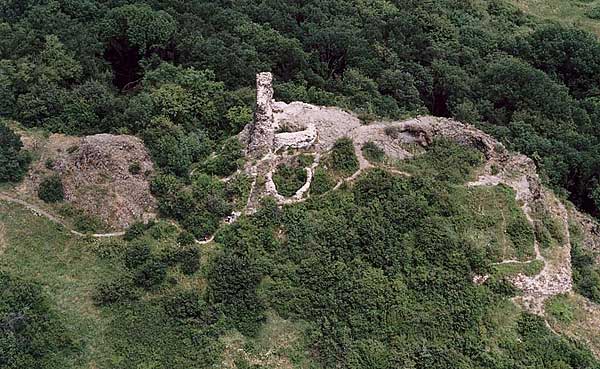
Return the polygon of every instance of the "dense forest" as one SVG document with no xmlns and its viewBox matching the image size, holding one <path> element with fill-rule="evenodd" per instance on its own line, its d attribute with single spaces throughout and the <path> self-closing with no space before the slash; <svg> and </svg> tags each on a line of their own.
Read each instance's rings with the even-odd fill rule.
<svg viewBox="0 0 600 369">
<path fill-rule="evenodd" d="M 474 197 L 511 210 L 507 235 L 517 254 L 530 252 L 535 236 L 509 189 L 471 190 L 463 185 L 483 160 L 480 152 L 448 142 L 434 142 L 425 154 L 409 162 L 417 175 L 405 179 L 377 169 L 365 172 L 355 183 L 330 192 L 334 184 L 324 171 L 315 172 L 314 197 L 302 204 L 280 208 L 268 198 L 257 213 L 220 228 L 220 220 L 236 209 L 248 190 L 247 177 L 221 182 L 243 165 L 243 147 L 235 137 L 253 117 L 255 74 L 264 71 L 274 72 L 276 99 L 337 106 L 356 112 L 364 123 L 430 114 L 472 123 L 535 161 L 546 184 L 590 215 L 600 216 L 600 41 L 592 33 L 530 17 L 504 0 L 262 0 L 7 0 L 0 2 L 0 182 L 18 182 L 25 174 L 32 159 L 11 126 L 75 135 L 103 133 L 132 134 L 142 138 L 159 170 L 150 183 L 161 215 L 178 221 L 179 226 L 160 221 L 133 225 L 120 240 L 87 244 L 78 251 L 105 275 L 90 282 L 97 319 L 111 317 L 102 332 L 107 354 L 94 364 L 102 368 L 217 368 L 225 348 L 220 338 L 232 330 L 255 339 L 273 312 L 293 323 L 301 338 L 291 364 L 305 368 L 600 368 L 593 354 L 578 342 L 553 333 L 542 318 L 518 310 L 508 299 L 519 293 L 489 268 L 499 255 L 467 238 L 469 231 L 488 232 L 499 219 L 482 217 L 471 207 Z M 86 340 L 75 335 L 69 316 L 61 316 L 38 281 L 19 278 L 0 269 L 0 368 L 85 368 Z M 575 284 L 582 294 L 600 302 L 600 277 L 592 257 L 577 246 L 574 250 Z M 351 174 L 358 164 L 351 143 L 342 139 L 336 143 L 330 159 L 333 169 Z M 275 180 L 284 193 L 291 194 L 305 181 L 304 172 L 282 166 Z M 63 200 L 60 178 L 45 180 L 40 196 L 47 202 Z M 216 233 L 214 249 L 202 249 L 193 242 Z M 366 145 L 364 155 L 377 162 L 383 154 L 379 147 Z M 493 275 L 483 286 L 473 283 L 472 274 Z M 237 368 L 257 367 L 238 357 Z"/>
</svg>

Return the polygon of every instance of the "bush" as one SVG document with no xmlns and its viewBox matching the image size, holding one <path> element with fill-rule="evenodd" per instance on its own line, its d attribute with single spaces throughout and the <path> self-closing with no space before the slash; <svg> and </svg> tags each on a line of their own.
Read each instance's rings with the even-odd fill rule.
<svg viewBox="0 0 600 369">
<path fill-rule="evenodd" d="M 385 157 L 385 153 L 378 145 L 371 141 L 369 141 L 363 145 L 362 150 L 363 154 L 367 160 L 373 163 L 380 163 L 384 161 Z"/>
<path fill-rule="evenodd" d="M 27 171 L 31 158 L 27 151 L 22 150 L 23 145 L 19 136 L 3 122 L 0 120 L 0 182 L 15 182 L 21 180 Z"/>
<path fill-rule="evenodd" d="M 123 235 L 123 239 L 127 241 L 131 241 L 143 235 L 144 233 L 147 229 L 147 225 L 142 222 L 137 222 L 133 224 L 126 230 L 124 237 Z"/>
<path fill-rule="evenodd" d="M 326 170 L 319 166 L 315 171 L 313 177 L 310 190 L 311 195 L 320 195 L 325 193 L 329 191 L 335 187 L 335 181 L 332 177 Z"/>
<path fill-rule="evenodd" d="M 57 175 L 51 177 L 45 178 L 40 184 L 38 190 L 38 197 L 42 200 L 48 203 L 52 203 L 59 202 L 64 200 L 64 190 L 63 186 L 62 181 Z"/>
<path fill-rule="evenodd" d="M 600 5 L 595 5 L 586 12 L 586 16 L 589 18 L 597 20 L 600 20 Z"/>
<path fill-rule="evenodd" d="M 139 297 L 139 293 L 130 278 L 121 278 L 116 280 L 102 283 L 97 286 L 93 296 L 94 304 L 100 305 L 104 305 L 135 300 Z"/>
<path fill-rule="evenodd" d="M 195 322 L 199 322 L 203 326 L 207 326 L 216 323 L 218 316 L 215 310 L 207 303 L 199 292 L 195 290 L 179 290 L 165 302 L 164 307 L 166 312 L 177 319 L 184 321 L 192 318 Z"/>
<path fill-rule="evenodd" d="M 80 211 L 74 215 L 73 219 L 73 223 L 74 227 L 77 231 L 86 233 L 87 232 L 92 232 L 97 231 L 101 229 L 105 229 L 106 227 L 104 223 L 99 219 L 95 217 L 85 214 Z"/>
<path fill-rule="evenodd" d="M 289 197 L 293 196 L 306 182 L 307 178 L 307 174 L 305 168 L 284 164 L 280 164 L 273 175 L 273 180 L 279 193 L 284 196 Z"/>
<path fill-rule="evenodd" d="M 193 234 L 187 231 L 183 231 L 178 235 L 177 240 L 178 243 L 183 246 L 193 245 L 195 243 L 195 239 Z"/>
<path fill-rule="evenodd" d="M 149 246 L 143 243 L 135 242 L 130 245 L 125 254 L 125 266 L 130 269 L 133 269 L 147 262 L 150 257 L 151 251 Z"/>
<path fill-rule="evenodd" d="M 187 275 L 191 275 L 198 271 L 200 267 L 200 252 L 198 248 L 194 246 L 187 246 L 182 248 L 177 251 L 175 257 L 176 261 L 180 263 L 182 272 Z"/>
<path fill-rule="evenodd" d="M 162 261 L 151 258 L 142 265 L 137 269 L 135 273 L 134 278 L 136 285 L 144 288 L 149 289 L 160 284 L 165 281 L 167 270 L 167 265 Z"/>
<path fill-rule="evenodd" d="M 207 174 L 225 177 L 233 174 L 240 167 L 243 156 L 243 148 L 237 137 L 232 137 L 224 142 L 220 149 L 215 156 L 211 157 L 204 162 L 201 169 Z"/>
<path fill-rule="evenodd" d="M 355 153 L 353 142 L 350 138 L 341 138 L 336 141 L 333 147 L 330 158 L 329 163 L 331 165 L 332 169 L 344 175 L 351 175 L 359 169 L 359 163 Z"/>
</svg>

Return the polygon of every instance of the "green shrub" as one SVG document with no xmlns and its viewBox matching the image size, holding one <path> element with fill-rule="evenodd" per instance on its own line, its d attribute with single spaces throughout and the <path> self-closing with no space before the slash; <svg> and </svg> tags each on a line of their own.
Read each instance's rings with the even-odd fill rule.
<svg viewBox="0 0 600 369">
<path fill-rule="evenodd" d="M 93 297 L 95 304 L 102 306 L 111 304 L 136 300 L 140 294 L 130 278 L 125 277 L 115 280 L 101 283 L 96 288 Z"/>
<path fill-rule="evenodd" d="M 362 150 L 363 154 L 367 160 L 373 163 L 382 163 L 385 159 L 385 153 L 378 145 L 371 141 L 369 141 L 363 145 Z"/>
<path fill-rule="evenodd" d="M 73 218 L 73 225 L 76 230 L 84 233 L 93 232 L 101 230 L 106 229 L 106 225 L 102 221 L 96 217 L 86 214 L 81 211 L 77 211 Z"/>
<path fill-rule="evenodd" d="M 63 359 L 72 360 L 78 356 L 78 348 L 73 333 L 54 307 L 53 301 L 48 298 L 40 285 L 22 280 L 0 271 L 0 367 L 8 369 L 35 368 L 52 368 L 63 367 L 61 364 Z"/>
<path fill-rule="evenodd" d="M 344 175 L 351 175 L 359 169 L 359 163 L 355 153 L 355 149 L 352 140 L 349 138 L 341 138 L 336 141 L 331 152 L 331 155 L 328 162 L 333 170 Z"/>
<path fill-rule="evenodd" d="M 141 265 L 145 263 L 149 260 L 151 253 L 151 249 L 147 244 L 139 242 L 135 242 L 130 244 L 129 248 L 126 250 L 124 260 L 125 266 L 130 269 L 134 269 Z"/>
<path fill-rule="evenodd" d="M 176 225 L 166 222 L 153 222 L 148 224 L 148 233 L 153 239 L 157 240 L 161 240 L 174 238 L 178 231 L 178 229 Z"/>
<path fill-rule="evenodd" d="M 595 262 L 595 256 L 593 252 L 586 249 L 583 243 L 583 234 L 581 228 L 572 222 L 569 229 L 571 237 L 571 260 L 573 276 L 573 282 L 577 292 L 597 303 L 600 303 L 600 270 Z"/>
<path fill-rule="evenodd" d="M 320 195 L 325 193 L 333 189 L 336 184 L 334 179 L 323 167 L 318 167 L 315 171 L 313 177 L 310 190 L 311 195 Z"/>
<path fill-rule="evenodd" d="M 137 268 L 134 275 L 135 284 L 146 289 L 149 289 L 163 283 L 166 277 L 167 270 L 167 266 L 163 261 L 157 260 L 153 258 L 149 258 L 146 262 Z"/>
<path fill-rule="evenodd" d="M 196 238 L 200 240 L 205 239 L 215 233 L 219 226 L 220 218 L 217 217 L 205 211 L 193 213 L 185 217 L 181 222 L 184 228 L 192 233 Z"/>
<path fill-rule="evenodd" d="M 15 182 L 21 180 L 27 171 L 27 169 L 31 161 L 31 157 L 29 153 L 23 150 L 23 145 L 19 136 L 2 121 L 0 121 L 0 182 Z"/>
<path fill-rule="evenodd" d="M 243 148 L 237 137 L 232 137 L 224 142 L 220 149 L 215 156 L 211 157 L 204 162 L 201 167 L 204 172 L 211 175 L 224 176 L 232 175 L 240 167 L 243 160 Z"/>
<path fill-rule="evenodd" d="M 306 154 L 302 154 L 295 157 L 297 165 L 300 167 L 305 168 L 310 167 L 314 162 L 314 157 L 311 155 Z"/>
<path fill-rule="evenodd" d="M 178 235 L 177 240 L 178 244 L 182 245 L 183 246 L 193 245 L 195 243 L 195 239 L 193 234 L 187 231 L 183 231 Z"/>
<path fill-rule="evenodd" d="M 55 164 L 53 159 L 48 159 L 45 161 L 45 165 L 46 169 L 53 170 L 54 166 L 54 164 Z"/>
<path fill-rule="evenodd" d="M 251 187 L 252 180 L 249 176 L 242 174 L 235 176 L 229 180 L 226 184 L 225 190 L 227 199 L 234 204 L 235 209 L 239 210 L 245 207 L 247 202 Z"/>
<path fill-rule="evenodd" d="M 594 5 L 586 12 L 586 16 L 589 18 L 597 20 L 600 20 L 600 5 Z"/>
<path fill-rule="evenodd" d="M 200 267 L 200 252 L 198 248 L 192 245 L 177 250 L 175 257 L 176 261 L 180 263 L 182 272 L 187 275 L 191 275 L 198 271 Z"/>
<path fill-rule="evenodd" d="M 48 203 L 52 203 L 59 202 L 64 200 L 64 191 L 62 181 L 59 176 L 55 175 L 50 177 L 45 178 L 40 184 L 38 190 L 38 197 L 42 200 Z"/>
<path fill-rule="evenodd" d="M 253 335 L 257 332 L 265 318 L 264 313 L 264 307 L 257 295 L 256 289 L 261 280 L 262 274 L 256 262 L 247 257 L 228 252 L 219 256 L 208 276 L 209 284 L 209 295 L 214 302 L 223 304 L 223 309 L 226 316 L 238 330 L 244 334 Z"/>
<path fill-rule="evenodd" d="M 143 235 L 146 230 L 148 229 L 147 225 L 142 222 L 135 222 L 127 229 L 124 236 L 123 235 L 123 239 L 127 241 L 131 241 Z"/>
<path fill-rule="evenodd" d="M 197 272 L 200 268 L 200 260 L 197 255 L 196 257 L 191 257 L 185 260 L 181 263 L 181 271 L 186 275 L 192 275 Z"/>
<path fill-rule="evenodd" d="M 306 182 L 307 178 L 307 174 L 305 168 L 284 164 L 280 164 L 277 168 L 273 175 L 273 180 L 279 193 L 284 196 L 289 197 L 293 196 Z"/>
</svg>

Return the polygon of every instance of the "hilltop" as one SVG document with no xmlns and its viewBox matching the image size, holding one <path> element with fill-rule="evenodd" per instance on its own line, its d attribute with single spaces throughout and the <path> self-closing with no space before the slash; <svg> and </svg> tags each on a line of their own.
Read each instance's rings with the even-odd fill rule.
<svg viewBox="0 0 600 369">
<path fill-rule="evenodd" d="M 439 365 L 453 365 L 458 359 L 470 364 L 482 360 L 463 352 L 451 327 L 459 323 L 456 334 L 470 336 L 497 361 L 516 363 L 521 351 L 533 355 L 551 355 L 538 339 L 562 348 L 543 364 L 570 360 L 562 354 L 574 355 L 590 365 L 597 363 L 582 345 L 599 355 L 597 324 L 600 309 L 581 283 L 582 270 L 573 252 L 597 255 L 600 226 L 543 185 L 530 158 L 510 151 L 500 142 L 475 127 L 449 119 L 429 116 L 399 121 L 362 121 L 356 114 L 333 107 L 273 101 L 269 75 L 259 76 L 257 114 L 240 135 L 246 163 L 234 174 L 207 182 L 205 174 L 194 174 L 191 187 L 228 185 L 235 177 L 246 176 L 248 187 L 232 214 L 224 213 L 216 235 L 208 241 L 190 239 L 180 227 L 161 220 L 129 228 L 123 240 L 117 234 L 105 239 L 80 238 L 41 219 L 33 219 L 17 206 L 3 204 L 0 225 L 4 269 L 26 278 L 34 270 L 49 283 L 54 308 L 71 327 L 69 337 L 75 341 L 88 324 L 102 324 L 85 338 L 81 353 L 65 357 L 104 367 L 112 356 L 127 366 L 146 361 L 151 350 L 163 362 L 239 367 L 242 362 L 276 368 L 332 365 L 337 362 L 392 364 L 397 356 L 407 355 L 419 365 L 429 365 L 414 344 L 423 341 L 433 349 L 449 348 L 455 355 Z M 46 239 L 44 256 L 72 260 L 64 267 L 42 260 L 36 237 Z M 429 329 L 442 340 L 435 343 L 418 333 L 442 317 L 447 321 Z M 180 340 L 192 332 L 205 343 L 202 349 Z M 409 334 L 404 344 L 385 343 L 388 338 Z M 473 335 L 478 324 L 486 326 L 486 333 Z M 332 318 L 338 323 L 332 328 L 324 326 Z M 335 353 L 339 344 L 351 351 Z M 331 267 L 345 278 L 331 276 Z M 45 156 L 33 163 L 33 173 Z M 63 273 L 75 276 L 73 281 L 65 280 Z M 79 291 L 71 296 L 67 285 Z M 343 339 L 345 328 L 354 332 Z M 367 342 L 355 338 L 365 333 Z M 158 196 L 159 208 L 166 200 Z M 209 189 L 209 197 L 219 194 Z"/>
</svg>

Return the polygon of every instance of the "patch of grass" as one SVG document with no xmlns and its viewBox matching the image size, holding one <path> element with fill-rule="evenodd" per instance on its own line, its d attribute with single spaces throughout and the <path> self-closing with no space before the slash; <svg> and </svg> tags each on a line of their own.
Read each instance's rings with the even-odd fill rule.
<svg viewBox="0 0 600 369">
<path fill-rule="evenodd" d="M 375 143 L 371 141 L 365 143 L 362 148 L 362 152 L 366 159 L 372 163 L 382 163 L 385 159 L 385 152 Z"/>
<path fill-rule="evenodd" d="M 595 33 L 600 36 L 600 23 L 593 16 L 595 14 L 594 10 L 600 6 L 600 0 L 512 0 L 513 4 L 526 13 L 545 19 L 558 22 L 566 25 L 570 25 Z M 589 14 L 592 14 L 591 18 Z"/>
<path fill-rule="evenodd" d="M 527 276 L 534 276 L 540 273 L 544 267 L 544 262 L 541 260 L 535 260 L 525 263 L 506 263 L 502 264 L 494 265 L 493 270 L 493 276 L 499 279 L 509 276 L 513 276 L 519 274 L 523 274 Z"/>
<path fill-rule="evenodd" d="M 600 353 L 600 310 L 597 305 L 589 305 L 582 296 L 573 293 L 566 295 L 558 295 L 548 300 L 545 307 L 547 314 L 548 322 L 554 330 L 563 335 L 583 343 L 583 342 L 596 353 Z"/>
<path fill-rule="evenodd" d="M 321 195 L 331 190 L 335 187 L 336 183 L 334 178 L 322 167 L 317 167 L 314 173 L 310 191 L 311 195 Z"/>
<path fill-rule="evenodd" d="M 344 176 L 349 176 L 356 172 L 359 168 L 359 163 L 355 153 L 354 145 L 351 139 L 346 137 L 337 140 L 334 145 L 329 157 L 327 159 L 327 163 L 330 168 L 337 173 Z"/>
<path fill-rule="evenodd" d="M 473 148 L 460 145 L 452 141 L 440 139 L 435 141 L 430 145 L 425 153 L 417 156 L 412 159 L 399 162 L 400 169 L 421 177 L 430 177 L 437 181 L 456 183 L 463 183 L 472 177 L 475 169 L 483 163 L 484 159 L 482 153 Z"/>
<path fill-rule="evenodd" d="M 535 232 L 536 237 L 542 248 L 547 250 L 557 246 L 561 246 L 565 242 L 565 237 L 562 225 L 555 215 L 550 212 L 541 204 L 537 204 L 534 208 Z"/>
<path fill-rule="evenodd" d="M 451 201 L 448 209 L 454 213 L 461 214 L 459 229 L 466 239 L 481 248 L 490 259 L 498 262 L 508 259 L 514 259 L 526 262 L 535 256 L 533 229 L 516 201 L 514 192 L 510 187 L 501 186 L 468 188 L 461 186 L 456 186 L 448 195 Z"/>
<path fill-rule="evenodd" d="M 558 295 L 553 297 L 546 302 L 545 309 L 546 313 L 547 313 L 559 322 L 568 324 L 572 323 L 575 317 L 575 308 L 572 301 L 565 295 Z"/>
<path fill-rule="evenodd" d="M 235 362 L 237 368 L 254 368 L 258 367 L 271 368 L 279 367 L 300 368 L 317 368 L 311 362 L 306 340 L 303 335 L 308 327 L 306 323 L 294 322 L 282 318 L 273 311 L 268 311 L 266 315 L 266 321 L 256 336 L 252 338 L 244 337 L 236 331 L 229 332 L 220 339 L 227 348 L 224 353 L 224 362 Z M 248 361 L 261 364 L 252 365 Z"/>
<path fill-rule="evenodd" d="M 486 317 L 484 320 L 486 326 L 486 330 L 491 335 L 489 338 L 490 345 L 498 351 L 502 347 L 506 347 L 506 345 L 518 341 L 517 323 L 522 311 L 514 303 L 507 299 L 505 299 L 492 306 L 486 313 Z"/>
<path fill-rule="evenodd" d="M 110 323 L 111 317 L 103 314 L 93 305 L 92 296 L 95 285 L 115 273 L 119 266 L 108 261 L 98 260 L 85 239 L 73 237 L 61 227 L 41 217 L 33 217 L 26 209 L 0 202 L 0 220 L 5 226 L 6 248 L 0 260 L 0 270 L 8 272 L 12 275 L 41 283 L 50 305 L 64 320 L 67 327 L 81 347 L 81 351 L 62 365 L 61 368 L 77 368 L 94 366 L 104 368 L 111 368 L 112 349 L 109 343 L 110 339 L 102 333 Z"/>
<path fill-rule="evenodd" d="M 279 193 L 284 196 L 289 197 L 293 196 L 306 182 L 307 178 L 307 174 L 305 168 L 284 164 L 280 164 L 277 168 L 273 175 L 273 180 Z"/>
</svg>

